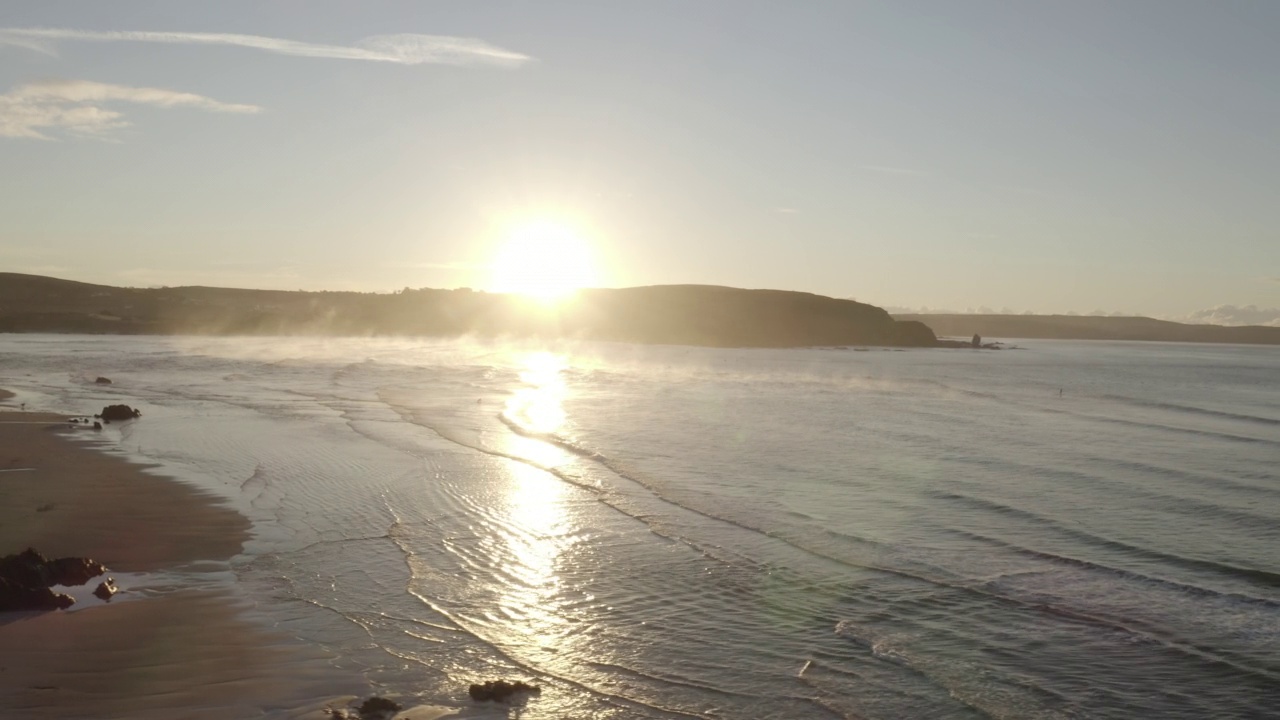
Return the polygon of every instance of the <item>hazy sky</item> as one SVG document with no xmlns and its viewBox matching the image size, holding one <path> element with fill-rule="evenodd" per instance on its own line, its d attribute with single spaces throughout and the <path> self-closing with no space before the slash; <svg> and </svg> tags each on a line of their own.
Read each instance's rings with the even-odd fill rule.
<svg viewBox="0 0 1280 720">
<path fill-rule="evenodd" d="M 523 222 L 562 222 L 591 244 L 606 286 L 689 282 L 805 290 L 886 305 L 962 309 L 979 306 L 1048 312 L 1107 310 L 1176 317 L 1223 304 L 1280 307 L 1280 2 L 1110 2 L 745 2 L 741 0 L 306 2 L 42 1 L 0 5 L 0 269 L 133 286 L 197 284 L 314 289 L 486 286 L 495 249 Z"/>
</svg>

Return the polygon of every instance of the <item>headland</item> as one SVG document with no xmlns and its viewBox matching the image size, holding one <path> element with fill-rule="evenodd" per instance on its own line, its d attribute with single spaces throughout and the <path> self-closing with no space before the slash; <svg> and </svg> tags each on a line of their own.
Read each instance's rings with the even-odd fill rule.
<svg viewBox="0 0 1280 720">
<path fill-rule="evenodd" d="M 139 289 L 104 286 L 30 275 L 0 272 L 0 332 L 190 335 L 290 335 L 546 338 L 728 347 L 790 347 L 863 345 L 905 347 L 940 347 L 934 333 L 923 323 L 895 321 L 884 309 L 863 303 L 794 291 L 744 289 L 703 285 L 679 285 L 581 290 L 570 301 L 548 305 L 520 296 L 459 289 L 408 289 L 394 293 L 316 292 L 189 287 Z"/>
</svg>

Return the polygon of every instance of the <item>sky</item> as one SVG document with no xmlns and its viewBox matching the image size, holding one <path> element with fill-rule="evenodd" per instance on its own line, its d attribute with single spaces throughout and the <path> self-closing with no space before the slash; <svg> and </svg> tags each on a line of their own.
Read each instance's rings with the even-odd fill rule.
<svg viewBox="0 0 1280 720">
<path fill-rule="evenodd" d="M 0 5 L 0 269 L 124 286 L 189 285 L 379 291 L 424 287 L 494 289 L 494 267 L 513 238 L 553 225 L 589 249 L 594 286 L 696 283 L 808 291 L 896 308 L 1121 313 L 1230 322 L 1238 313 L 1280 323 L 1280 2 L 1155 0 L 1047 2 L 651 0 L 629 2 L 221 0 L 217 3 L 41 0 Z"/>
</svg>

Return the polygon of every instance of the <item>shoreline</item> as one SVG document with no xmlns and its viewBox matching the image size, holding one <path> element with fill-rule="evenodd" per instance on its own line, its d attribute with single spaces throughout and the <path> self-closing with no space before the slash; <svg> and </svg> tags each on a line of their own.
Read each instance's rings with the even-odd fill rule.
<svg viewBox="0 0 1280 720">
<path fill-rule="evenodd" d="M 253 605 L 225 581 L 183 583 L 180 575 L 216 577 L 249 537 L 250 521 L 218 497 L 178 481 L 144 472 L 147 468 L 65 436 L 76 431 L 63 414 L 20 412 L 3 401 L 15 396 L 0 389 L 0 556 L 33 547 L 51 557 L 89 557 L 103 563 L 122 589 L 109 603 L 79 603 L 68 611 L 0 614 L 0 713 L 32 718 L 109 717 L 131 718 L 328 717 L 325 707 L 343 707 L 348 696 L 368 692 L 363 677 L 342 677 L 325 651 L 258 624 L 246 615 Z"/>
</svg>

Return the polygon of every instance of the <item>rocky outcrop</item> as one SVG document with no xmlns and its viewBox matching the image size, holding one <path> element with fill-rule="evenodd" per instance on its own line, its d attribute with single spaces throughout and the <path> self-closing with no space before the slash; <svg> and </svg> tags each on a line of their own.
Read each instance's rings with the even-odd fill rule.
<svg viewBox="0 0 1280 720">
<path fill-rule="evenodd" d="M 518 681 L 513 683 L 502 680 L 488 681 L 482 684 L 471 684 L 469 688 L 469 694 L 474 701 L 481 702 L 487 701 L 500 702 L 508 702 L 521 696 L 540 695 L 541 687 Z"/>
<path fill-rule="evenodd" d="M 137 418 L 141 416 L 141 411 L 124 404 L 105 406 L 98 417 L 107 422 L 115 420 L 127 420 Z"/>
<path fill-rule="evenodd" d="M 938 340 L 933 330 L 923 323 L 915 321 L 896 321 L 894 328 L 893 345 L 903 347 L 938 347 Z"/>
<path fill-rule="evenodd" d="M 0 612 L 31 611 L 45 611 L 61 609 L 65 609 L 73 605 L 75 600 L 66 594 L 56 593 L 48 588 L 33 588 L 16 585 L 0 577 Z"/>
<path fill-rule="evenodd" d="M 934 347 L 936 339 L 928 328 L 918 323 L 902 327 L 882 308 L 854 301 L 792 291 L 743 289 L 717 286 L 674 285 L 613 289 L 584 290 L 554 318 L 554 326 L 539 328 L 528 326 L 536 334 L 622 342 L 730 347 L 828 347 L 856 345 Z M 512 328 L 512 321 L 499 324 Z"/>
<path fill-rule="evenodd" d="M 82 585 L 92 578 L 103 574 L 107 569 L 97 562 L 87 558 L 70 558 L 50 559 L 33 549 L 29 548 L 21 553 L 0 558 L 0 576 L 31 586 L 69 585 Z"/>
<path fill-rule="evenodd" d="M 55 585 L 71 586 L 84 584 L 92 578 L 103 574 L 107 569 L 95 561 L 85 558 L 62 558 L 53 560 L 30 548 L 22 553 L 0 558 L 0 612 L 32 610 L 64 609 L 74 604 L 74 599 L 64 594 L 53 592 L 50 588 Z"/>
<path fill-rule="evenodd" d="M 101 385 L 108 385 L 112 384 L 112 380 L 102 376 L 96 377 L 95 383 Z"/>
</svg>

